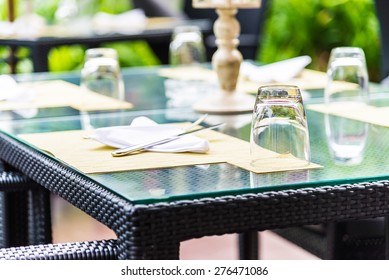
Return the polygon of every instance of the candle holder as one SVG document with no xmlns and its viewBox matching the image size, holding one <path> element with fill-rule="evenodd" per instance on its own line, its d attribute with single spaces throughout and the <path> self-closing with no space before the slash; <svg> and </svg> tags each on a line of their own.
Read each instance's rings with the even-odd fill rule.
<svg viewBox="0 0 389 280">
<path fill-rule="evenodd" d="M 216 39 L 217 50 L 212 57 L 212 66 L 217 74 L 220 89 L 210 97 L 195 103 L 193 107 L 195 111 L 208 113 L 223 114 L 233 114 L 253 111 L 254 101 L 254 97 L 236 90 L 239 75 L 240 65 L 243 59 L 242 55 L 237 48 L 239 44 L 240 24 L 236 17 L 239 8 L 259 8 L 262 0 L 193 0 L 192 4 L 194 8 L 215 8 L 219 18 L 214 22 L 214 32 Z"/>
</svg>

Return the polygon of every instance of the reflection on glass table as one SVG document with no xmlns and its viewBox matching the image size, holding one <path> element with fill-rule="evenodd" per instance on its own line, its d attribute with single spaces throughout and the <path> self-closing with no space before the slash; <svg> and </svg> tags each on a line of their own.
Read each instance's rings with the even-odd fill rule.
<svg viewBox="0 0 389 280">
<path fill-rule="evenodd" d="M 389 151 L 386 139 L 389 133 L 387 128 L 376 126 L 372 126 L 366 142 L 365 154 L 361 162 L 352 166 L 340 166 L 335 163 L 327 147 L 327 140 L 324 125 L 324 115 L 308 110 L 307 114 L 310 136 L 312 155 L 312 162 L 322 165 L 323 168 L 306 171 L 294 171 L 252 175 L 247 171 L 228 164 L 213 164 L 206 166 L 193 166 L 147 170 L 130 171 L 83 175 L 97 182 L 129 200 L 135 203 L 172 200 L 188 198 L 215 196 L 227 194 L 238 194 L 295 188 L 302 186 L 316 186 L 341 184 L 345 182 L 355 182 L 370 181 L 389 178 L 389 160 L 386 155 Z M 56 131 L 81 130 L 81 119 L 79 115 L 53 118 L 29 119 L 0 122 L 1 129 L 15 135 Z M 159 123 L 174 123 L 183 121 L 183 116 L 188 116 L 187 121 L 191 121 L 191 109 L 179 109 L 175 109 L 140 111 L 127 111 L 115 113 L 97 113 L 92 116 L 99 120 L 99 126 L 126 125 L 139 115 L 145 115 Z M 229 124 L 224 128 L 223 132 L 248 141 L 251 121 L 250 114 L 236 116 L 210 116 L 207 120 L 209 125 L 224 119 Z"/>
<path fill-rule="evenodd" d="M 328 147 L 331 155 L 335 163 L 342 165 L 353 165 L 361 163 L 364 156 L 370 125 L 362 122 L 339 117 L 327 114 L 325 114 L 325 124 L 326 134 L 328 141 Z"/>
</svg>

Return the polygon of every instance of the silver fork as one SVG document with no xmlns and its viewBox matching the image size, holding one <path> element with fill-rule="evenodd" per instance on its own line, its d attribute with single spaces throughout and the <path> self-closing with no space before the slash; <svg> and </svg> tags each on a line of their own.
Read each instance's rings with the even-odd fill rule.
<svg viewBox="0 0 389 280">
<path fill-rule="evenodd" d="M 224 123 L 220 123 L 209 127 L 203 127 L 195 129 L 185 131 L 175 135 L 148 142 L 119 149 L 112 151 L 111 154 L 112 156 L 117 157 L 134 154 L 139 152 L 146 151 L 148 147 L 149 148 L 159 144 L 163 144 L 174 140 L 186 135 L 200 131 L 205 130 L 209 130 L 218 128 L 224 125 Z"/>
<path fill-rule="evenodd" d="M 145 150 L 146 147 L 150 147 L 154 145 L 165 143 L 171 141 L 180 137 L 186 134 L 192 130 L 195 127 L 203 122 L 208 116 L 208 114 L 203 114 L 205 115 L 200 116 L 197 120 L 190 124 L 188 127 L 184 128 L 182 133 L 169 137 L 165 137 L 161 139 L 156 140 L 141 144 L 128 146 L 123 148 L 117 149 L 111 152 L 111 156 L 118 157 L 128 155 L 133 153 L 137 151 L 139 152 L 140 151 Z"/>
<path fill-rule="evenodd" d="M 218 127 L 222 125 L 220 124 L 207 128 L 200 128 L 192 130 L 196 127 L 196 126 L 200 124 L 207 118 L 208 114 L 204 114 L 194 122 L 192 123 L 187 127 L 183 129 L 183 132 L 176 135 L 161 138 L 161 139 L 151 141 L 141 144 L 128 146 L 128 147 L 118 149 L 111 152 L 111 155 L 115 157 L 123 156 L 135 153 L 136 152 L 144 151 L 147 148 L 149 148 L 155 145 L 169 142 L 174 140 L 182 136 L 187 134 L 194 133 L 194 132 L 206 129 L 213 129 Z"/>
<path fill-rule="evenodd" d="M 189 126 L 185 128 L 184 127 L 184 131 L 188 131 L 195 127 L 196 126 L 202 123 L 208 116 L 208 114 L 204 114 Z"/>
</svg>

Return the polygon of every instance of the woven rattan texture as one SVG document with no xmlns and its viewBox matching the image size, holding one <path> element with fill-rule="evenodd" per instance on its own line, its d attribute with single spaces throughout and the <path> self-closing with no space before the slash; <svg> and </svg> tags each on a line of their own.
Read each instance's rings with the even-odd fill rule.
<svg viewBox="0 0 389 280">
<path fill-rule="evenodd" d="M 301 227 L 295 227 L 291 228 L 279 229 L 274 230 L 275 233 L 285 238 L 298 246 L 302 247 L 309 252 L 317 256 L 322 259 L 326 259 L 327 258 L 326 254 L 327 250 L 327 240 L 322 234 L 310 231 Z"/>
<path fill-rule="evenodd" d="M 115 240 L 103 240 L 99 241 L 77 242 L 72 243 L 52 244 L 6 248 L 0 249 L 0 259 L 11 260 L 110 260 L 117 259 L 116 242 Z"/>
<path fill-rule="evenodd" d="M 348 235 L 343 237 L 344 242 L 342 252 L 344 253 L 343 258 L 344 259 L 376 260 L 380 260 L 385 259 L 385 237 L 373 237 L 366 239 L 355 238 L 354 236 Z"/>
<path fill-rule="evenodd" d="M 0 248 L 7 247 L 9 238 L 8 224 L 6 223 L 8 222 L 6 213 L 5 204 L 5 193 L 0 193 Z"/>
<path fill-rule="evenodd" d="M 348 234 L 338 233 L 337 237 L 338 241 L 331 240 L 330 233 L 318 233 L 303 227 L 292 227 L 294 228 L 276 229 L 274 232 L 306 250 L 322 259 L 373 260 L 385 259 L 385 238 L 382 236 L 375 236 L 373 231 L 371 235 L 362 237 L 357 234 L 353 234 L 347 233 Z"/>
<path fill-rule="evenodd" d="M 4 247 L 46 243 L 51 241 L 51 222 L 50 201 L 49 192 L 41 187 L 36 183 L 17 172 L 3 170 L 0 174 L 0 188 L 1 194 L 0 209 L 0 247 Z"/>
<path fill-rule="evenodd" d="M 250 230 L 263 230 L 321 223 L 326 222 L 388 215 L 389 211 L 389 181 L 329 187 L 323 187 L 222 197 L 144 205 L 134 205 L 63 165 L 36 151 L 4 135 L 0 135 L 0 144 L 3 160 L 54 193 L 60 196 L 114 230 L 117 236 L 118 259 L 173 259 L 179 257 L 179 241 L 205 236 L 244 232 Z"/>
</svg>

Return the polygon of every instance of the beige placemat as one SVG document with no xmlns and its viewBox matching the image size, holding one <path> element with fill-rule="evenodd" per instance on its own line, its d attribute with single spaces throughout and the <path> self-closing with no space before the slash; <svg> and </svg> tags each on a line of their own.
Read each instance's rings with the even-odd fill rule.
<svg viewBox="0 0 389 280">
<path fill-rule="evenodd" d="M 149 17 L 147 20 L 146 28 L 144 29 L 149 30 L 154 30 L 170 28 L 173 28 L 178 25 L 177 24 L 181 23 L 185 23 L 183 20 L 175 17 Z"/>
<path fill-rule="evenodd" d="M 253 168 L 250 164 L 249 143 L 245 141 L 214 131 L 203 131 L 195 134 L 210 141 L 210 150 L 207 154 L 185 153 L 167 153 L 145 152 L 134 155 L 119 157 L 112 157 L 110 153 L 113 149 L 91 139 L 82 139 L 86 131 L 74 131 L 54 132 L 38 134 L 30 134 L 20 135 L 20 138 L 39 148 L 52 154 L 60 160 L 85 173 L 100 173 L 122 171 L 139 170 L 194 165 L 217 163 L 230 163 L 256 173 L 261 173 L 294 170 L 318 168 L 321 166 L 314 164 L 302 167 L 295 167 L 293 159 L 283 160 L 277 157 L 269 158 L 269 154 L 264 153 L 263 166 Z"/>
<path fill-rule="evenodd" d="M 191 67 L 184 67 L 164 68 L 159 70 L 159 75 L 163 77 L 180 80 L 193 80 L 212 81 L 216 81 L 217 77 L 216 73 L 212 70 L 205 68 L 197 66 Z M 288 84 L 292 84 L 297 86 L 301 89 L 309 90 L 310 89 L 321 89 L 325 87 L 327 80 L 326 73 L 308 69 L 304 69 L 297 77 L 287 82 Z M 259 86 L 274 84 L 282 84 L 274 82 L 268 83 L 258 83 L 250 81 L 243 77 L 240 77 L 237 85 L 237 89 L 243 92 L 252 93 L 256 93 Z"/>
<path fill-rule="evenodd" d="M 321 113 L 334 115 L 350 119 L 387 127 L 389 127 L 389 107 L 376 107 L 365 104 L 348 102 L 341 102 L 334 104 L 312 104 L 307 106 L 308 110 L 316 111 Z"/>
<path fill-rule="evenodd" d="M 20 101 L 15 102 L 7 101 L 0 102 L 0 111 L 5 110 L 11 110 L 31 108 L 40 108 L 63 107 L 69 106 L 79 110 L 89 111 L 96 110 L 128 109 L 133 107 L 132 103 L 125 102 L 90 91 L 86 92 L 85 91 L 81 92 L 81 88 L 74 84 L 60 80 L 55 80 L 49 81 L 27 83 L 21 83 L 20 86 L 33 90 L 36 95 L 34 100 L 26 102 Z"/>
</svg>

